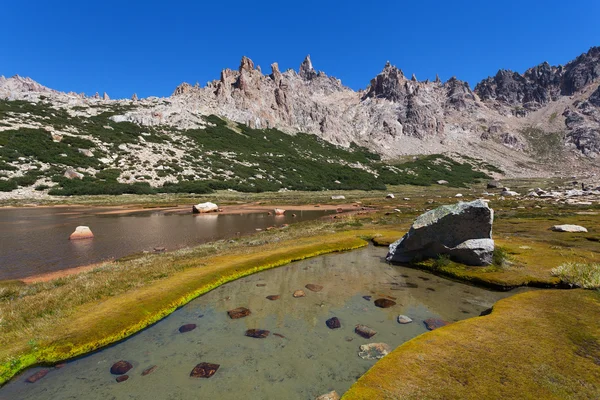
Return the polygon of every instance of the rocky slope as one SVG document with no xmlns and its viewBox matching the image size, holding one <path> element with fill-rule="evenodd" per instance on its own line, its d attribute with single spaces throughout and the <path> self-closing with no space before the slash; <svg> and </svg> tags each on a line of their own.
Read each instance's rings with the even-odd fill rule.
<svg viewBox="0 0 600 400">
<path fill-rule="evenodd" d="M 219 78 L 203 87 L 181 83 L 168 98 L 139 98 L 134 94 L 130 100 L 113 100 L 105 93 L 89 97 L 84 94 L 58 92 L 23 77 L 0 78 L 0 99 L 5 99 L 6 109 L 0 116 L 0 132 L 28 129 L 44 129 L 56 137 L 81 136 L 91 141 L 107 167 L 120 167 L 135 161 L 156 163 L 167 149 L 175 154 L 174 163 L 190 150 L 177 143 L 186 141 L 185 131 L 208 129 L 207 115 L 216 115 L 266 133 L 271 127 L 293 135 L 299 132 L 314 134 L 330 143 L 350 149 L 353 144 L 367 148 L 390 161 L 404 155 L 446 153 L 459 153 L 468 157 L 477 157 L 500 168 L 513 177 L 596 172 L 600 143 L 600 47 L 595 47 L 562 67 L 543 63 L 522 73 L 503 70 L 477 84 L 473 91 L 468 84 L 454 77 L 443 83 L 440 79 L 420 81 L 414 76 L 407 78 L 402 71 L 388 62 L 364 90 L 355 91 L 343 85 L 341 81 L 315 69 L 308 55 L 297 70 L 280 71 L 277 63 L 272 64 L 270 73 L 266 74 L 245 56 L 236 70 L 224 69 Z M 102 138 L 101 130 L 123 129 L 139 132 L 139 138 L 161 136 L 165 139 L 156 143 L 156 148 L 139 140 L 116 150 L 122 153 L 134 153 L 135 157 L 118 165 L 114 151 Z M 9 105 L 19 100 L 51 108 L 31 110 L 34 115 L 13 111 Z M 107 120 L 93 129 L 99 135 L 88 134 L 86 124 L 93 121 Z M 61 114 L 62 124 L 53 123 L 54 114 Z M 135 173 L 146 175 L 143 167 Z"/>
</svg>

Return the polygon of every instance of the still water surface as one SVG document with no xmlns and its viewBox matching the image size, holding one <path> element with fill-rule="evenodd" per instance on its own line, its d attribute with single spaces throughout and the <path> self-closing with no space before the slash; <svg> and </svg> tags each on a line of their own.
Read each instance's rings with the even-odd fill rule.
<svg viewBox="0 0 600 400">
<path fill-rule="evenodd" d="M 46 208 L 0 208 L 0 279 L 14 279 L 91 264 L 144 251 L 152 251 L 154 247 L 163 247 L 170 250 L 234 236 L 239 232 L 241 235 L 251 233 L 258 229 L 318 218 L 332 212 L 323 210 L 299 211 L 290 210 L 283 216 L 268 216 L 266 212 L 246 214 L 210 214 L 174 213 L 162 210 L 147 211 L 124 214 L 107 214 L 115 208 L 64 207 Z M 67 240 L 78 225 L 90 226 L 95 239 L 74 241 Z M 295 211 L 297 217 L 291 217 Z"/>
<path fill-rule="evenodd" d="M 346 253 L 333 254 L 302 261 L 237 280 L 222 286 L 192 301 L 163 320 L 121 343 L 68 363 L 61 369 L 52 369 L 45 377 L 33 384 L 24 381 L 40 368 L 28 370 L 0 390 L 0 399 L 252 399 L 313 399 L 319 395 L 335 389 L 341 395 L 374 364 L 375 360 L 364 360 L 357 355 L 361 344 L 384 342 L 393 348 L 426 331 L 422 320 L 433 317 L 452 322 L 476 316 L 500 299 L 516 293 L 496 292 L 469 286 L 408 268 L 388 265 L 384 260 L 386 248 L 370 247 Z M 118 384 L 109 370 L 112 364 L 123 359 L 130 361 L 134 367 L 128 372 L 129 380 Z M 189 377 L 192 370 L 200 362 L 220 364 L 220 369 L 209 379 Z M 365 339 L 354 333 L 355 324 L 364 324 L 378 331 L 371 339 Z M 226 311 L 237 307 L 248 307 L 252 314 L 244 318 L 231 320 Z M 254 328 L 270 330 L 272 334 L 262 340 L 244 336 L 245 330 Z M 387 309 L 377 308 L 373 302 L 381 296 L 393 296 L 397 304 Z M 334 316 L 341 320 L 341 329 L 329 330 L 324 321 Z M 188 333 L 179 333 L 178 327 L 190 323 L 197 324 L 197 328 Z M 414 320 L 404 326 L 397 322 L 398 314 L 406 314 Z M 324 285 L 322 292 L 313 292 L 303 287 L 309 283 Z M 158 367 L 152 374 L 142 377 L 141 372 L 154 364 Z M 291 293 L 302 288 L 307 297 L 294 298 Z M 269 295 L 281 295 L 280 300 L 271 301 L 265 298 Z M 414 284 L 412 288 L 404 287 L 406 283 Z M 372 300 L 365 300 L 362 296 L 372 296 Z"/>
</svg>

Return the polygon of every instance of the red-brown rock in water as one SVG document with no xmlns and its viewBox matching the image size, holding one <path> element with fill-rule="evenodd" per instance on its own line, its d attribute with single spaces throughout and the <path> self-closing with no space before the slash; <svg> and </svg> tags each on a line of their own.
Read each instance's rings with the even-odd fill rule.
<svg viewBox="0 0 600 400">
<path fill-rule="evenodd" d="M 158 367 L 157 365 L 154 365 L 144 370 L 141 375 L 144 376 L 148 375 L 155 371 Z"/>
<path fill-rule="evenodd" d="M 198 326 L 195 324 L 185 324 L 180 327 L 179 330 L 180 333 L 185 333 L 193 330 Z"/>
<path fill-rule="evenodd" d="M 393 306 L 397 304 L 393 301 L 388 299 L 382 298 L 375 300 L 374 304 L 378 307 L 383 308 L 388 308 Z"/>
<path fill-rule="evenodd" d="M 270 331 L 268 330 L 254 329 L 249 329 L 245 332 L 245 336 L 251 337 L 254 338 L 265 338 L 270 335 Z"/>
<path fill-rule="evenodd" d="M 323 288 L 323 286 L 316 284 L 308 284 L 304 287 L 314 292 L 320 292 Z"/>
<path fill-rule="evenodd" d="M 331 329 L 336 329 L 341 327 L 341 324 L 338 318 L 336 317 L 332 317 L 326 321 L 326 325 Z"/>
<path fill-rule="evenodd" d="M 231 319 L 236 319 L 240 318 L 245 317 L 251 314 L 250 310 L 244 307 L 238 307 L 238 308 L 231 310 L 228 311 L 228 314 Z"/>
<path fill-rule="evenodd" d="M 121 360 L 113 364 L 113 365 L 110 370 L 111 374 L 117 375 L 121 375 L 126 373 L 131 369 L 133 368 L 133 365 L 127 361 L 123 360 Z"/>
<path fill-rule="evenodd" d="M 50 370 L 46 369 L 43 369 L 39 371 L 30 376 L 26 379 L 26 382 L 30 383 L 34 383 L 46 376 Z"/>
<path fill-rule="evenodd" d="M 277 300 L 281 297 L 278 295 L 270 295 L 266 297 L 268 299 L 272 301 Z"/>
<path fill-rule="evenodd" d="M 116 382 L 119 383 L 123 382 L 129 379 L 129 376 L 127 375 L 121 375 L 116 378 Z"/>
<path fill-rule="evenodd" d="M 423 321 L 427 329 L 431 331 L 432 330 L 440 328 L 449 324 L 450 323 L 441 319 L 433 318 L 429 318 Z"/>
<path fill-rule="evenodd" d="M 215 374 L 218 369 L 219 369 L 220 365 L 218 364 L 206 363 L 204 362 L 199 364 L 191 371 L 190 376 L 200 378 L 209 378 Z"/>
<path fill-rule="evenodd" d="M 279 209 L 278 208 L 274 209 L 275 216 L 276 215 L 284 215 L 286 210 L 282 209 Z"/>
<path fill-rule="evenodd" d="M 355 326 L 355 333 L 356 333 L 364 338 L 368 339 L 375 335 L 377 332 L 371 328 L 365 325 L 359 324 Z"/>
<path fill-rule="evenodd" d="M 78 226 L 74 232 L 70 235 L 69 240 L 73 240 L 90 239 L 94 237 L 93 233 L 92 232 L 89 227 L 85 226 Z"/>
<path fill-rule="evenodd" d="M 293 296 L 294 298 L 305 297 L 305 292 L 302 290 L 296 290 L 293 294 Z"/>
</svg>

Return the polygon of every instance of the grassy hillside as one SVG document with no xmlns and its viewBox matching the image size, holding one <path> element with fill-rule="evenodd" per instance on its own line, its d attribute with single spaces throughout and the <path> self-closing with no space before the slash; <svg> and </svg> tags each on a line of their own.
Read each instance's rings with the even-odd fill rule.
<svg viewBox="0 0 600 400">
<path fill-rule="evenodd" d="M 472 159 L 461 163 L 440 155 L 428 156 L 395 165 L 384 163 L 378 155 L 354 144 L 347 148 L 339 147 L 310 134 L 289 135 L 275 129 L 255 129 L 212 116 L 205 117 L 205 128 L 184 130 L 166 126 L 142 126 L 129 122 L 115 122 L 111 117 L 122 114 L 136 107 L 134 103 L 62 108 L 43 101 L 36 103 L 0 100 L 0 191 L 11 191 L 23 187 L 31 187 L 56 195 L 183 193 L 208 193 L 218 189 L 229 189 L 246 192 L 289 190 L 384 190 L 387 184 L 431 185 L 438 180 L 445 180 L 457 187 L 488 177 L 482 170 L 492 171 L 493 167 Z M 69 179 L 63 176 L 68 167 L 83 174 L 82 179 Z"/>
</svg>

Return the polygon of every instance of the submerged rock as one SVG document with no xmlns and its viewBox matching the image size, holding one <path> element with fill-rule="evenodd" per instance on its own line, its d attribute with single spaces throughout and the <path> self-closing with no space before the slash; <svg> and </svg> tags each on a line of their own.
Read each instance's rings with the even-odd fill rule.
<svg viewBox="0 0 600 400">
<path fill-rule="evenodd" d="M 381 359 L 392 351 L 391 347 L 385 343 L 371 343 L 369 344 L 362 345 L 359 347 L 359 351 L 358 355 L 363 359 L 368 360 Z"/>
<path fill-rule="evenodd" d="M 377 332 L 371 328 L 365 325 L 359 324 L 355 326 L 355 333 L 356 333 L 361 336 L 368 339 L 375 335 Z"/>
<path fill-rule="evenodd" d="M 364 297 L 362 298 L 368 301 L 371 301 L 372 296 L 368 296 L 369 295 L 365 296 L 361 296 Z"/>
<path fill-rule="evenodd" d="M 43 369 L 33 374 L 26 379 L 26 382 L 30 383 L 34 383 L 46 376 L 50 371 L 49 369 Z"/>
<path fill-rule="evenodd" d="M 565 225 L 556 225 L 552 227 L 552 231 L 559 232 L 588 232 L 588 230 L 584 227 L 577 225 L 563 224 Z"/>
<path fill-rule="evenodd" d="M 305 292 L 302 290 L 296 290 L 293 294 L 293 296 L 294 298 L 305 297 Z"/>
<path fill-rule="evenodd" d="M 197 326 L 196 324 L 190 323 L 192 324 L 187 324 L 183 325 L 179 328 L 179 332 L 181 333 L 185 333 L 194 330 Z"/>
<path fill-rule="evenodd" d="M 129 376 L 127 375 L 121 375 L 116 378 L 116 382 L 119 383 L 123 382 L 129 379 Z"/>
<path fill-rule="evenodd" d="M 380 298 L 374 301 L 375 306 L 382 308 L 388 308 L 393 306 L 397 303 L 393 301 L 388 299 L 382 298 Z"/>
<path fill-rule="evenodd" d="M 340 400 L 340 397 L 335 390 L 328 393 L 319 396 L 314 400 Z"/>
<path fill-rule="evenodd" d="M 227 312 L 230 318 L 233 319 L 238 319 L 244 317 L 245 317 L 251 314 L 250 310 L 244 307 L 239 307 L 234 309 Z"/>
<path fill-rule="evenodd" d="M 341 327 L 341 324 L 338 318 L 336 317 L 332 317 L 326 321 L 326 324 L 329 329 L 336 329 Z"/>
<path fill-rule="evenodd" d="M 272 301 L 277 300 L 280 298 L 280 295 L 270 295 L 266 297 L 268 299 Z"/>
<path fill-rule="evenodd" d="M 131 369 L 133 368 L 133 365 L 129 362 L 125 360 L 121 360 L 113 364 L 110 370 L 111 374 L 117 375 L 121 375 L 126 373 Z"/>
<path fill-rule="evenodd" d="M 203 362 L 196 365 L 190 374 L 191 377 L 204 378 L 209 378 L 214 375 L 221 365 L 217 364 Z"/>
<path fill-rule="evenodd" d="M 431 331 L 432 330 L 440 328 L 449 324 L 450 323 L 441 319 L 433 318 L 429 318 L 423 321 L 427 329 Z"/>
<path fill-rule="evenodd" d="M 158 367 L 157 365 L 153 365 L 153 366 L 147 368 L 143 371 L 141 375 L 144 376 L 148 375 L 154 372 Z"/>
<path fill-rule="evenodd" d="M 308 284 L 304 287 L 314 292 L 320 292 L 323 288 L 323 286 L 316 284 Z"/>
<path fill-rule="evenodd" d="M 494 248 L 494 242 L 491 237 L 493 218 L 493 211 L 483 200 L 476 200 L 468 203 L 460 202 L 458 204 L 442 206 L 419 216 L 415 221 L 407 234 L 397 241 L 390 245 L 386 259 L 391 262 L 399 262 L 403 263 L 437 257 L 442 254 L 446 254 L 456 261 L 469 265 L 491 265 Z"/>
<path fill-rule="evenodd" d="M 276 216 L 283 215 L 284 215 L 286 210 L 282 209 L 280 209 L 276 208 L 275 210 L 274 208 L 274 213 Z"/>
<path fill-rule="evenodd" d="M 194 205 L 193 205 L 192 209 L 193 213 L 200 213 L 217 212 L 219 208 L 218 208 L 217 204 L 210 202 L 204 202 L 206 203 L 201 203 Z"/>
<path fill-rule="evenodd" d="M 89 239 L 94 238 L 94 235 L 88 226 L 78 226 L 74 232 L 70 235 L 69 240 L 74 240 Z"/>
<path fill-rule="evenodd" d="M 249 329 L 245 332 L 245 336 L 251 337 L 254 338 L 265 338 L 270 335 L 270 331 L 268 330 L 254 329 Z"/>
<path fill-rule="evenodd" d="M 410 323 L 414 321 L 409 317 L 405 315 L 399 315 L 397 318 L 398 323 L 403 324 L 408 324 Z"/>
</svg>

